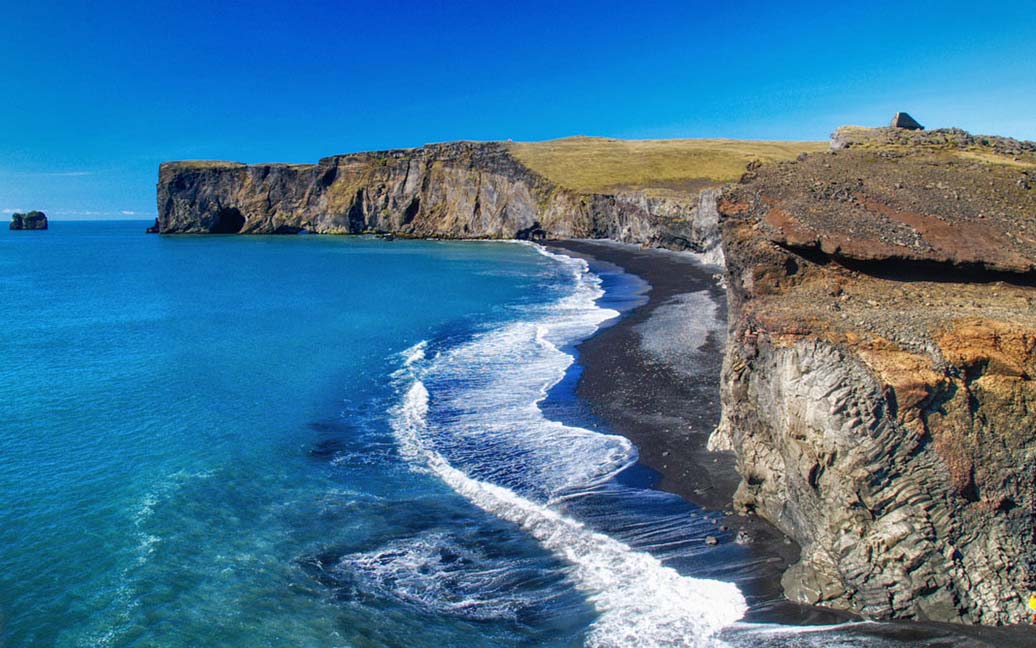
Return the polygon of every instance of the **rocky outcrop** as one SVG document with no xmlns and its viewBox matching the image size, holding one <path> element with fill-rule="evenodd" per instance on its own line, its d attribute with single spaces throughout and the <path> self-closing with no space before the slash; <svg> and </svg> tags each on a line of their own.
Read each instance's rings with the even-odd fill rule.
<svg viewBox="0 0 1036 648">
<path fill-rule="evenodd" d="M 850 609 L 872 618 L 912 618 L 992 624 L 1024 622 L 1024 597 L 1036 584 L 1036 194 L 1026 187 L 1036 168 L 1031 144 L 936 130 L 905 141 L 885 128 L 866 133 L 841 133 L 844 149 L 750 170 L 739 184 L 725 190 L 719 201 L 723 247 L 727 258 L 730 326 L 723 381 L 723 421 L 711 440 L 712 447 L 735 450 L 742 480 L 735 503 L 768 519 L 802 545 L 802 559 L 783 576 L 786 594 L 797 601 Z"/>
<path fill-rule="evenodd" d="M 48 229 L 48 221 L 46 215 L 40 211 L 31 211 L 27 213 L 14 213 L 11 218 L 9 230 L 44 230 Z"/>
<path fill-rule="evenodd" d="M 735 504 L 769 520 L 802 545 L 802 558 L 783 578 L 786 594 L 798 601 L 848 609 L 872 618 L 911 618 L 997 624 L 1024 621 L 1024 594 L 1036 586 L 1036 226 L 1036 143 L 973 135 L 954 129 L 928 131 L 847 127 L 832 136 L 832 153 L 804 155 L 794 162 L 750 166 L 738 185 L 667 198 L 636 191 L 609 194 L 572 191 L 527 168 L 501 144 L 465 142 L 327 158 L 314 165 L 251 165 L 217 162 L 173 162 L 160 166 L 157 229 L 163 233 L 386 233 L 410 237 L 463 238 L 601 238 L 703 252 L 719 250 L 726 256 L 730 333 L 724 364 L 722 421 L 710 445 L 735 451 L 742 480 Z"/>
<path fill-rule="evenodd" d="M 502 144 L 459 142 L 419 148 L 328 157 L 312 165 L 250 165 L 215 162 L 174 162 L 161 165 L 158 186 L 158 226 L 160 233 L 295 233 L 303 230 L 316 233 L 387 233 L 410 237 L 461 238 L 602 238 L 704 252 L 718 245 L 714 189 L 686 196 L 660 197 L 634 191 L 611 194 L 578 193 L 564 188 L 523 166 Z"/>
</svg>

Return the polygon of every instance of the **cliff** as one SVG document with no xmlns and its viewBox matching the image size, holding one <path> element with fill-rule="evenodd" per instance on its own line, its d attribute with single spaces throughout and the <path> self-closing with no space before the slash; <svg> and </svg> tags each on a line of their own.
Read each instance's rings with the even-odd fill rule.
<svg viewBox="0 0 1036 648">
<path fill-rule="evenodd" d="M 48 229 L 48 221 L 46 215 L 40 211 L 31 211 L 27 213 L 13 213 L 9 227 L 10 230 L 44 230 Z"/>
<path fill-rule="evenodd" d="M 410 237 L 465 238 L 601 238 L 703 252 L 718 249 L 714 189 L 737 176 L 750 158 L 785 159 L 816 146 L 812 143 L 742 143 L 684 140 L 682 144 L 573 138 L 549 143 L 523 144 L 461 142 L 429 145 L 422 148 L 333 156 L 311 165 L 247 165 L 229 162 L 170 162 L 160 166 L 158 189 L 158 231 L 162 233 L 293 233 L 301 231 L 338 234 L 387 233 Z M 581 185 L 579 173 L 616 180 L 607 187 Z M 666 178 L 665 186 L 647 186 L 644 176 Z M 565 164 L 577 149 L 582 165 Z M 653 173 L 635 175 L 646 167 Z"/>
<path fill-rule="evenodd" d="M 602 238 L 709 253 L 721 249 L 726 258 L 730 331 L 723 369 L 723 418 L 709 445 L 735 451 L 741 481 L 735 504 L 772 522 L 802 546 L 801 560 L 783 576 L 785 591 L 793 600 L 852 610 L 868 617 L 1002 624 L 1024 621 L 1024 596 L 1036 586 L 1036 165 L 1036 144 L 954 130 L 917 131 L 847 127 L 835 132 L 829 153 L 812 144 L 712 141 L 633 142 L 580 138 L 532 144 L 458 142 L 404 150 L 334 156 L 310 165 L 248 165 L 226 162 L 172 162 L 160 166 L 157 229 L 163 233 L 379 233 L 438 238 Z"/>
<path fill-rule="evenodd" d="M 786 594 L 795 600 L 853 610 L 871 618 L 913 618 L 993 624 L 1025 622 L 1025 598 L 1036 583 L 1036 151 L 1032 143 L 973 136 L 958 130 L 917 132 L 856 128 L 837 131 L 831 152 L 749 169 L 740 182 L 725 189 L 719 201 L 721 236 L 727 263 L 730 332 L 724 367 L 722 422 L 709 443 L 714 448 L 735 450 L 741 479 L 735 505 L 765 517 L 802 545 L 802 559 L 783 576 Z"/>
</svg>

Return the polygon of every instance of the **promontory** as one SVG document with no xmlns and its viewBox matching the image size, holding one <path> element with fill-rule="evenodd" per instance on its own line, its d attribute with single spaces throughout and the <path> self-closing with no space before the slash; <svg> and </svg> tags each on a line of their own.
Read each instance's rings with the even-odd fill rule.
<svg viewBox="0 0 1036 648">
<path fill-rule="evenodd" d="M 630 141 L 578 138 L 532 144 L 456 142 L 411 149 L 335 156 L 305 165 L 171 162 L 159 168 L 157 229 L 162 233 L 387 233 L 409 237 L 468 238 L 598 238 L 696 252 L 726 268 L 729 331 L 722 382 L 723 415 L 709 445 L 736 455 L 741 482 L 733 505 L 767 519 L 802 547 L 801 559 L 782 578 L 787 597 L 800 602 L 845 609 L 875 619 L 918 619 L 999 625 L 1025 621 L 1024 597 L 1036 583 L 1036 144 L 960 131 L 849 127 L 837 130 L 831 143 L 712 140 Z"/>
</svg>

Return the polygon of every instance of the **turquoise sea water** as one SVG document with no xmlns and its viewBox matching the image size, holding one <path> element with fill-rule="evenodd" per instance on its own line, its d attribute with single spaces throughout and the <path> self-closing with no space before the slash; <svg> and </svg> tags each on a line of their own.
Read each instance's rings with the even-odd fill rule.
<svg viewBox="0 0 1036 648">
<path fill-rule="evenodd" d="M 426 635 L 427 621 L 375 592 L 342 593 L 323 586 L 306 564 L 328 550 L 360 552 L 418 538 L 469 532 L 505 535 L 503 546 L 549 582 L 557 565 L 533 541 L 511 534 L 434 479 L 412 471 L 398 458 L 386 418 L 396 393 L 388 380 L 399 352 L 424 339 L 460 334 L 515 316 L 515 310 L 556 293 L 557 263 L 520 245 L 415 243 L 315 237 L 241 238 L 144 236 L 138 223 L 54 223 L 50 232 L 0 234 L 0 307 L 3 320 L 0 441 L 0 611 L 8 644 L 277 645 L 376 645 L 422 633 L 430 645 L 471 631 L 461 614 Z M 522 636 L 508 621 L 479 625 L 488 638 Z M 565 602 L 577 619 L 590 613 L 578 595 Z"/>
<path fill-rule="evenodd" d="M 712 646 L 714 633 L 741 617 L 745 603 L 734 584 L 740 549 L 728 539 L 710 551 L 702 539 L 718 533 L 716 516 L 625 478 L 637 452 L 626 440 L 596 432 L 574 397 L 573 347 L 635 299 L 636 284 L 620 273 L 596 277 L 584 263 L 522 244 L 396 241 L 331 237 L 144 236 L 142 223 L 56 223 L 45 233 L 0 231 L 0 645 L 31 646 Z M 744 627 L 723 638 L 736 645 L 819 645 L 833 645 L 826 636 L 765 627 L 762 641 Z M 540 404 L 548 395 L 554 419 L 544 417 Z"/>
<path fill-rule="evenodd" d="M 7 645 L 311 645 L 315 646 L 580 645 L 599 614 L 566 561 L 518 524 L 460 494 L 400 443 L 403 400 L 412 386 L 413 352 L 475 354 L 428 368 L 431 388 L 467 397 L 489 363 L 532 357 L 551 325 L 579 329 L 552 333 L 560 338 L 590 334 L 601 317 L 590 293 L 575 298 L 582 269 L 517 244 L 416 242 L 312 237 L 144 237 L 139 223 L 54 223 L 49 232 L 0 234 L 0 308 L 2 312 L 0 507 L 0 612 Z M 529 501 L 543 502 L 570 481 L 577 486 L 608 475 L 631 458 L 628 443 L 585 432 L 590 441 L 604 439 L 602 462 L 570 455 L 568 466 L 541 466 L 536 480 L 524 479 L 542 457 L 530 429 L 521 442 L 445 439 L 472 473 L 520 489 L 523 483 L 538 483 Z M 536 392 L 568 363 L 541 356 L 534 383 L 498 375 L 519 402 L 494 404 L 493 425 L 537 427 L 541 420 L 516 421 L 508 406 L 535 410 Z M 471 341 L 524 321 L 514 340 Z M 456 429 L 478 435 L 480 411 Z M 523 464 L 472 460 L 490 451 Z"/>
</svg>

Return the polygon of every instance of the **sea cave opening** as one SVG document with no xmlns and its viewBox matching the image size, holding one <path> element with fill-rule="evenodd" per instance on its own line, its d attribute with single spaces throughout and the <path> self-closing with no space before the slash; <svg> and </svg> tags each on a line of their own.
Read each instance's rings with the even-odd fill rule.
<svg viewBox="0 0 1036 648">
<path fill-rule="evenodd" d="M 228 234 L 239 233 L 242 229 L 246 220 L 238 208 L 223 208 L 218 212 L 215 220 L 210 228 L 210 233 L 223 234 Z"/>
</svg>

